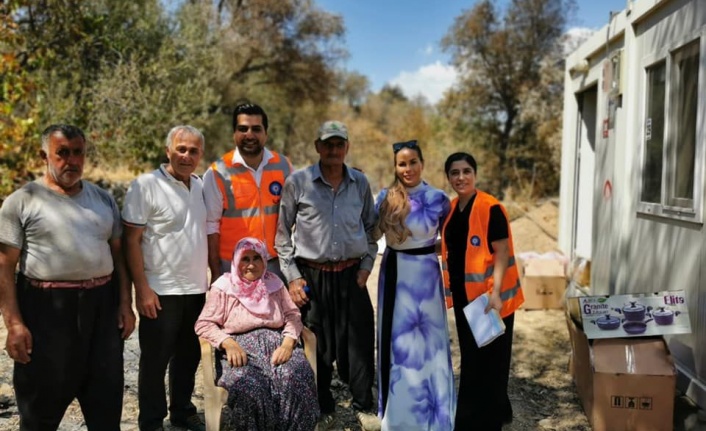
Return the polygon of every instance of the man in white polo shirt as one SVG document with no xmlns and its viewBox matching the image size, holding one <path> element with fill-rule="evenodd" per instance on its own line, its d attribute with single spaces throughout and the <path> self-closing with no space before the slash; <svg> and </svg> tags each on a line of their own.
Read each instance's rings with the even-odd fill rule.
<svg viewBox="0 0 706 431">
<path fill-rule="evenodd" d="M 141 353 L 139 369 L 138 392 L 139 409 L 138 424 L 141 431 L 163 430 L 163 421 L 167 414 L 164 377 L 168 365 L 170 391 L 169 416 L 172 425 L 193 430 L 206 430 L 191 400 L 201 350 L 193 328 L 203 306 L 207 289 L 207 258 L 206 213 L 201 179 L 193 174 L 203 154 L 204 138 L 200 131 L 190 126 L 178 126 L 171 129 L 166 139 L 166 152 L 169 162 L 152 172 L 140 176 L 132 182 L 125 198 L 122 214 L 127 265 L 133 280 L 136 296 L 136 306 L 140 315 L 139 338 Z"/>
</svg>

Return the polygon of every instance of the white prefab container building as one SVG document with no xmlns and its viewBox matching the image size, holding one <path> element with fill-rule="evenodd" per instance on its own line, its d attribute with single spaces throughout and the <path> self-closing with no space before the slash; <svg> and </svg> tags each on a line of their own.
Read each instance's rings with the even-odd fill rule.
<svg viewBox="0 0 706 431">
<path fill-rule="evenodd" d="M 688 335 L 665 337 L 680 372 L 677 386 L 706 409 L 706 229 L 704 225 L 706 136 L 706 0 L 628 0 L 624 11 L 606 16 L 607 25 L 595 33 L 566 59 L 559 234 L 559 246 L 567 256 L 591 259 L 591 290 L 596 294 L 651 292 L 686 289 L 692 332 Z"/>
</svg>

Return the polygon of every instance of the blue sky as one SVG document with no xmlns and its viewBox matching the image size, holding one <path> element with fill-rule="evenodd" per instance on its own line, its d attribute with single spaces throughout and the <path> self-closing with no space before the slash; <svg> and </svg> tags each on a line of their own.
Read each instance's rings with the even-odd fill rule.
<svg viewBox="0 0 706 431">
<path fill-rule="evenodd" d="M 351 56 L 344 65 L 347 70 L 359 72 L 369 78 L 373 91 L 378 91 L 385 83 L 398 84 L 409 97 L 422 93 L 432 102 L 438 101 L 442 93 L 455 80 L 455 73 L 449 66 L 449 57 L 440 51 L 440 42 L 458 15 L 474 6 L 476 0 L 445 0 L 434 2 L 427 0 L 315 0 L 316 4 L 323 9 L 343 16 L 346 27 L 346 44 Z M 578 9 L 569 27 L 597 29 L 608 23 L 609 13 L 621 11 L 626 8 L 626 0 L 576 0 Z"/>
</svg>

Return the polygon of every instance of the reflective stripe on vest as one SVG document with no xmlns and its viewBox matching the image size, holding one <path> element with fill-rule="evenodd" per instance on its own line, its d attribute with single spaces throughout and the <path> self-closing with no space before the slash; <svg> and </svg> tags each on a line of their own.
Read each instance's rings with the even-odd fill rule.
<svg viewBox="0 0 706 431">
<path fill-rule="evenodd" d="M 490 265 L 484 273 L 466 273 L 464 277 L 464 282 L 482 282 L 487 280 L 493 275 L 494 269 L 494 265 Z M 508 263 L 508 267 L 515 265 L 515 260 L 514 256 L 509 256 Z"/>
<path fill-rule="evenodd" d="M 484 239 L 476 244 L 467 246 L 464 267 L 470 271 L 464 274 L 464 287 L 466 295 L 469 301 L 486 292 L 490 293 L 493 288 L 494 258 L 488 249 L 488 245 Z M 521 287 L 514 255 L 514 249 L 511 230 L 508 228 L 508 265 L 503 278 L 500 295 L 503 305 L 499 315 L 506 317 L 517 309 L 524 301 L 524 297 Z M 470 223 L 467 241 L 470 245 L 472 239 L 487 238 L 488 223 L 490 215 L 490 208 L 499 203 L 495 198 L 478 190 L 469 218 Z M 448 308 L 452 306 L 452 297 L 449 284 L 450 280 L 447 264 L 447 250 L 445 238 L 445 233 L 448 222 L 458 204 L 458 199 L 453 200 L 450 212 L 442 227 L 442 268 L 445 287 L 445 296 Z M 501 207 L 506 218 L 508 213 Z"/>
<path fill-rule="evenodd" d="M 253 175 L 247 167 L 241 164 L 232 165 L 233 150 L 211 165 L 218 185 L 223 197 L 223 210 L 220 226 L 220 248 L 219 253 L 222 260 L 230 261 L 236 242 L 248 235 L 262 240 L 266 243 L 271 259 L 277 256 L 274 246 L 274 239 L 279 208 L 279 201 L 285 178 L 291 173 L 291 166 L 286 158 L 272 151 L 273 156 L 263 168 L 260 186 L 256 184 Z M 236 186 L 245 188 L 239 190 L 246 192 L 237 196 L 247 196 L 245 201 L 236 201 L 236 195 L 233 191 L 233 184 L 237 180 Z M 271 189 L 273 185 L 280 187 L 275 190 Z"/>
</svg>

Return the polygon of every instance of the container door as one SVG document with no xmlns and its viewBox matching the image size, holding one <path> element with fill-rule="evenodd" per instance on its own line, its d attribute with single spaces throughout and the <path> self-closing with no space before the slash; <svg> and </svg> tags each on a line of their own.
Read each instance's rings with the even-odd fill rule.
<svg viewBox="0 0 706 431">
<path fill-rule="evenodd" d="M 595 86 L 578 94 L 579 116 L 577 135 L 576 141 L 578 146 L 576 153 L 577 157 L 575 163 L 575 179 L 572 239 L 572 258 L 579 257 L 591 260 L 592 243 L 594 198 L 595 145 L 597 129 L 596 119 L 597 109 L 597 87 Z"/>
</svg>

